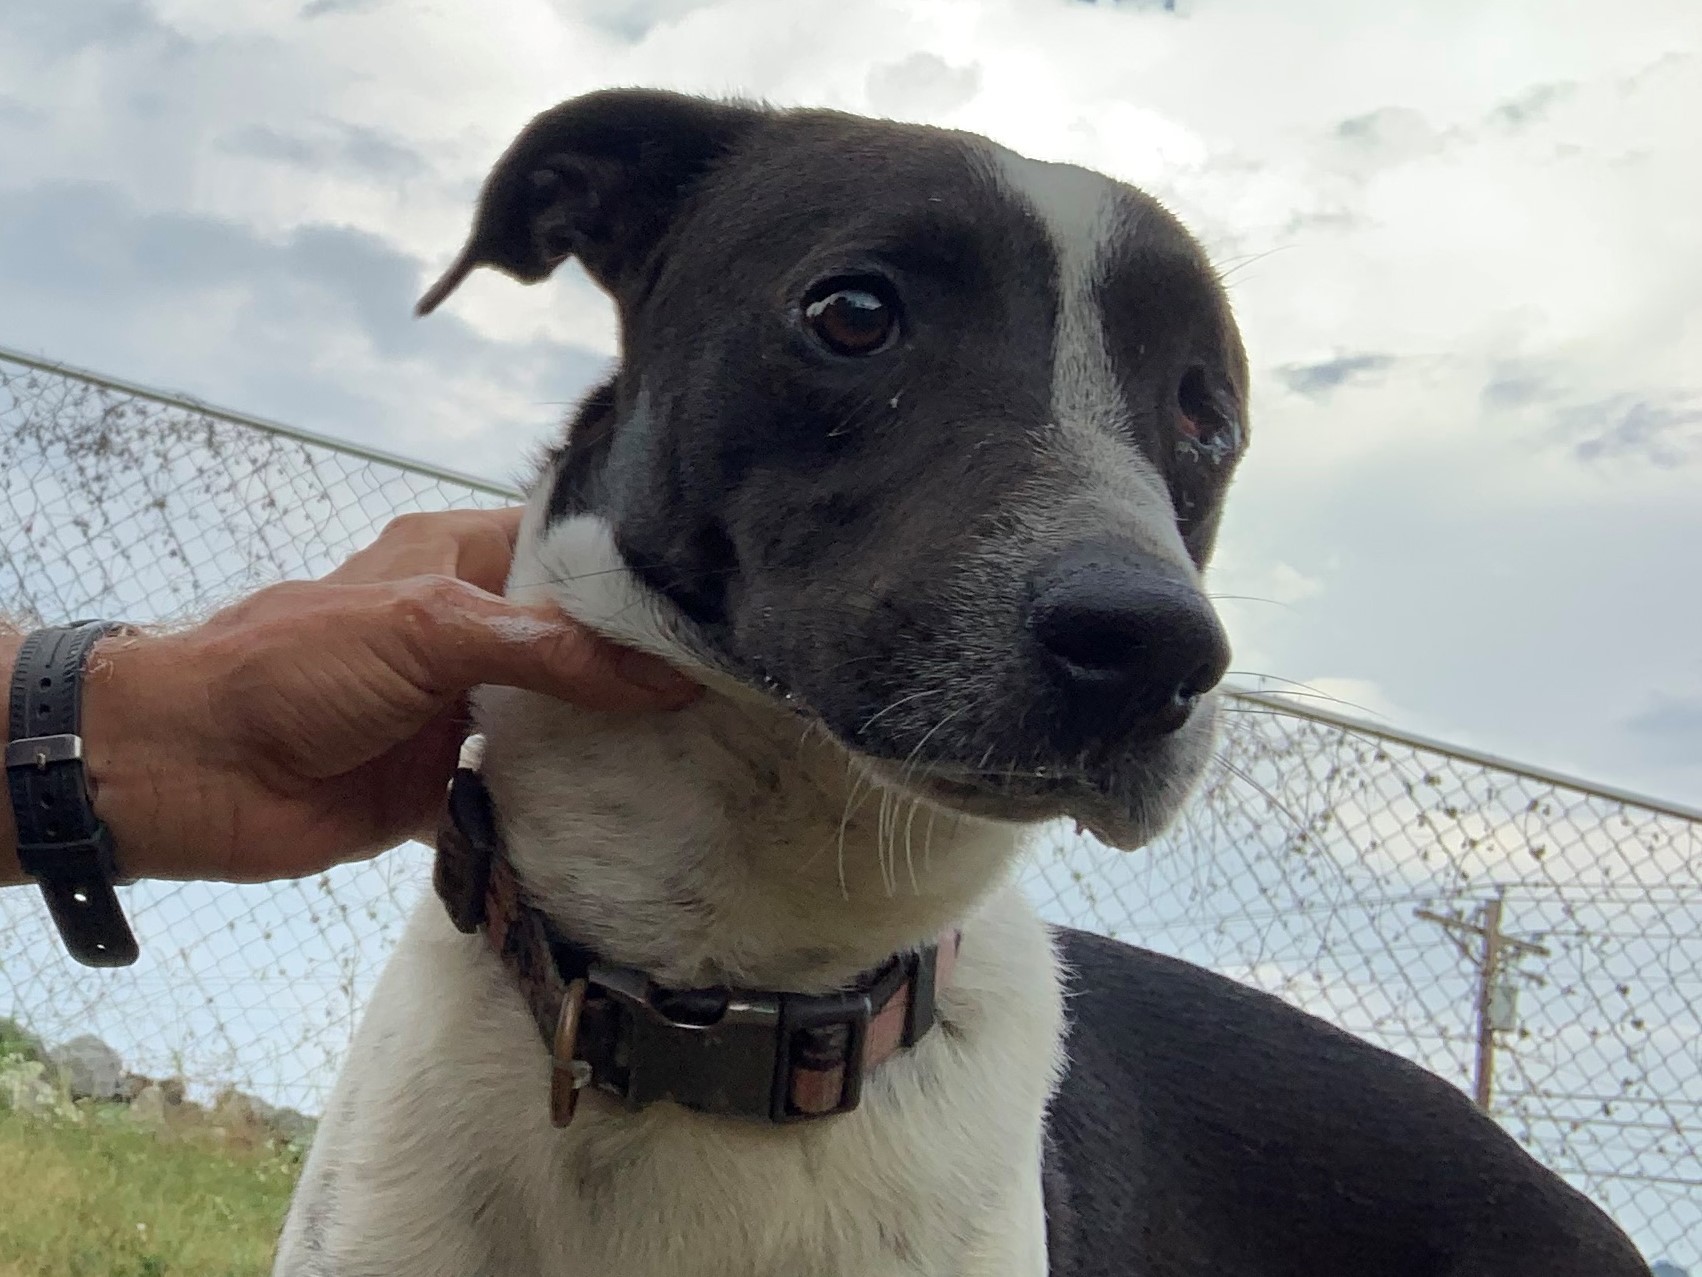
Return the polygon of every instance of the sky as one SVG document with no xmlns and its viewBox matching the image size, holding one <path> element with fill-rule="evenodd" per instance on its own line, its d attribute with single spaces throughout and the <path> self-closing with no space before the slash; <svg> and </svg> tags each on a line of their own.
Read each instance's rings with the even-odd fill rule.
<svg viewBox="0 0 1702 1277">
<path fill-rule="evenodd" d="M 1346 0 L 911 0 L 484 0 L 479 5 L 396 0 L 0 0 L 0 343 L 501 479 L 516 479 L 614 350 L 611 308 L 574 268 L 531 290 L 486 272 L 427 322 L 410 305 L 462 242 L 478 183 L 513 133 L 540 108 L 596 87 L 635 84 L 825 106 L 972 129 L 1037 157 L 1083 163 L 1147 188 L 1192 225 L 1228 279 L 1254 364 L 1253 445 L 1233 495 L 1212 579 L 1236 644 L 1236 680 L 1295 679 L 1390 724 L 1695 804 L 1702 790 L 1702 131 L 1702 29 L 1694 0 L 1414 0 L 1367 5 Z"/>
</svg>

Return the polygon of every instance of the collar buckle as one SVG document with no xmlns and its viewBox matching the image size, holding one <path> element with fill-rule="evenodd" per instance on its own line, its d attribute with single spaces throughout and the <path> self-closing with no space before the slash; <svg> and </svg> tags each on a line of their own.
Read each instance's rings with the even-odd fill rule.
<svg viewBox="0 0 1702 1277">
<path fill-rule="evenodd" d="M 661 990 L 642 970 L 595 961 L 588 972 L 588 997 L 592 1003 L 606 1002 L 619 1010 L 606 1059 L 592 1061 L 596 1087 L 621 1098 L 629 1110 L 666 1100 L 700 1112 L 749 1117 L 772 1114 L 787 996 L 717 988 L 676 991 Z"/>
</svg>

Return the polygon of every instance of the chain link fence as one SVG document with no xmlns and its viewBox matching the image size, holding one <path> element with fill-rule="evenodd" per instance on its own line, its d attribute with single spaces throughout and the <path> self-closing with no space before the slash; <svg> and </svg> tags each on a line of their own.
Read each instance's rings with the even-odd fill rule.
<svg viewBox="0 0 1702 1277">
<path fill-rule="evenodd" d="M 1429 1068 L 1481 1097 L 1516 1138 L 1614 1214 L 1652 1258 L 1702 1265 L 1702 813 L 1498 760 L 1345 717 L 1300 694 L 1246 691 L 1229 698 L 1218 762 L 1179 825 L 1151 848 L 1125 855 L 1061 833 L 1040 848 L 1025 881 L 1046 916 L 1175 954 L 1270 992 Z M 255 586 L 324 572 L 401 511 L 509 503 L 514 494 L 498 486 L 0 350 L 0 613 L 22 622 L 96 615 L 143 621 L 184 620 Z M 142 1073 L 183 1076 L 206 1091 L 231 1083 L 274 1101 L 317 1112 L 376 973 L 427 878 L 427 852 L 414 848 L 302 882 L 250 887 L 141 882 L 128 895 L 144 958 L 124 971 L 90 972 L 61 957 L 34 893 L 0 891 L 0 1007 L 50 1041 L 92 1031 Z"/>
</svg>

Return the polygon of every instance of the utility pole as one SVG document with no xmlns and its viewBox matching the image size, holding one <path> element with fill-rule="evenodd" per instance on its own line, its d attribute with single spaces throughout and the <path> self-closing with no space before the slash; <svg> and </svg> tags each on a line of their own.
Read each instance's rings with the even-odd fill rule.
<svg viewBox="0 0 1702 1277">
<path fill-rule="evenodd" d="M 1489 1112 L 1492 1104 L 1496 1031 L 1513 1027 L 1510 1006 L 1509 955 L 1514 962 L 1525 956 L 1549 956 L 1545 946 L 1505 935 L 1501 930 L 1504 910 L 1504 889 L 1498 889 L 1495 897 L 1479 906 L 1475 922 L 1418 908 L 1415 916 L 1443 927 L 1478 970 L 1478 983 L 1476 993 L 1476 1059 L 1474 1075 L 1474 1100 L 1481 1111 Z M 1476 951 L 1461 940 L 1462 936 L 1476 941 Z"/>
</svg>

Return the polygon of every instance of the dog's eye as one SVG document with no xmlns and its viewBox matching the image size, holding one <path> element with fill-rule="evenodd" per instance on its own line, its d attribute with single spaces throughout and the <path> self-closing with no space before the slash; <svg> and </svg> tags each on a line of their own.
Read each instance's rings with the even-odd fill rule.
<svg viewBox="0 0 1702 1277">
<path fill-rule="evenodd" d="M 820 343 L 834 354 L 853 357 L 869 356 L 887 348 L 899 332 L 897 304 L 883 280 L 832 279 L 817 285 L 805 296 L 802 311 L 805 324 Z"/>
<path fill-rule="evenodd" d="M 1197 365 L 1185 371 L 1178 385 L 1176 402 L 1179 411 L 1178 430 L 1188 440 L 1214 452 L 1227 451 L 1235 447 L 1237 430 L 1234 412 L 1227 399 L 1214 391 L 1204 368 Z"/>
</svg>

